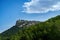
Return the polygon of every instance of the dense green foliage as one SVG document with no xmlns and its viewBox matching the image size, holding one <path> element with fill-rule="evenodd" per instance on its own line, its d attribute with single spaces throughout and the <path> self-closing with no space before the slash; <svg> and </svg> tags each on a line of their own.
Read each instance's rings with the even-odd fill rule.
<svg viewBox="0 0 60 40">
<path fill-rule="evenodd" d="M 60 15 L 54 18 L 52 18 L 44 22 L 40 22 L 37 24 L 26 27 L 27 26 L 21 27 L 20 28 L 16 26 L 16 25 L 6 31 L 1 34 L 2 36 L 0 38 L 1 40 L 60 40 Z M 3 39 L 1 39 L 1 38 L 2 38 Z"/>
<path fill-rule="evenodd" d="M 1 33 L 0 35 L 0 40 L 1 40 Z"/>
</svg>

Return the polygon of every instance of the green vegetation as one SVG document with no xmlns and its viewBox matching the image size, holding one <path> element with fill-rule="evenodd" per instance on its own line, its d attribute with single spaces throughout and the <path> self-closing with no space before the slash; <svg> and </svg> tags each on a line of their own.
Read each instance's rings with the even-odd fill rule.
<svg viewBox="0 0 60 40">
<path fill-rule="evenodd" d="M 0 35 L 0 40 L 1 40 L 1 33 Z"/>
<path fill-rule="evenodd" d="M 60 40 L 60 15 L 58 16 L 57 16 L 48 20 L 44 22 L 38 22 L 37 24 L 26 27 L 27 26 L 21 27 L 16 26 L 16 25 L 6 31 L 2 33 L 1 32 L 1 36 L 0 39 L 3 40 Z"/>
</svg>

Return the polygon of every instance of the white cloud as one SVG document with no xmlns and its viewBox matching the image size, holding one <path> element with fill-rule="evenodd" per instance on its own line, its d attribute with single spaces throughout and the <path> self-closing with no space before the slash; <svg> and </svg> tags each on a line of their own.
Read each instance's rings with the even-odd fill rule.
<svg viewBox="0 0 60 40">
<path fill-rule="evenodd" d="M 31 13 L 45 13 L 51 11 L 56 11 L 60 10 L 60 1 L 58 0 L 32 0 L 29 2 L 25 2 L 23 6 L 24 7 L 24 11 L 22 12 Z"/>
</svg>

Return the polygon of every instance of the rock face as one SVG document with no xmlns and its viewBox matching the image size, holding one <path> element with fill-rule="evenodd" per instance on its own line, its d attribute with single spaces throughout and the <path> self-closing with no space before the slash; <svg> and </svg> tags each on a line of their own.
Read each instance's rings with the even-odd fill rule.
<svg viewBox="0 0 60 40">
<path fill-rule="evenodd" d="M 16 22 L 16 26 L 20 27 L 27 26 L 34 25 L 40 22 L 38 21 L 33 21 L 21 20 L 17 20 Z"/>
</svg>

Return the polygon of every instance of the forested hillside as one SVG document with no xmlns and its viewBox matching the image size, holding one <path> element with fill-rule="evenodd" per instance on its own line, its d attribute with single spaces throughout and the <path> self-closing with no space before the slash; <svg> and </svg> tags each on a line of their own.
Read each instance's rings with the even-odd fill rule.
<svg viewBox="0 0 60 40">
<path fill-rule="evenodd" d="M 16 26 L 14 26 L 7 30 L 2 33 L 1 32 L 0 39 L 1 40 L 60 40 L 60 15 L 57 16 L 52 18 L 47 20 L 48 21 L 43 22 L 35 21 L 30 21 L 22 20 L 18 20 L 15 25 Z"/>
</svg>

